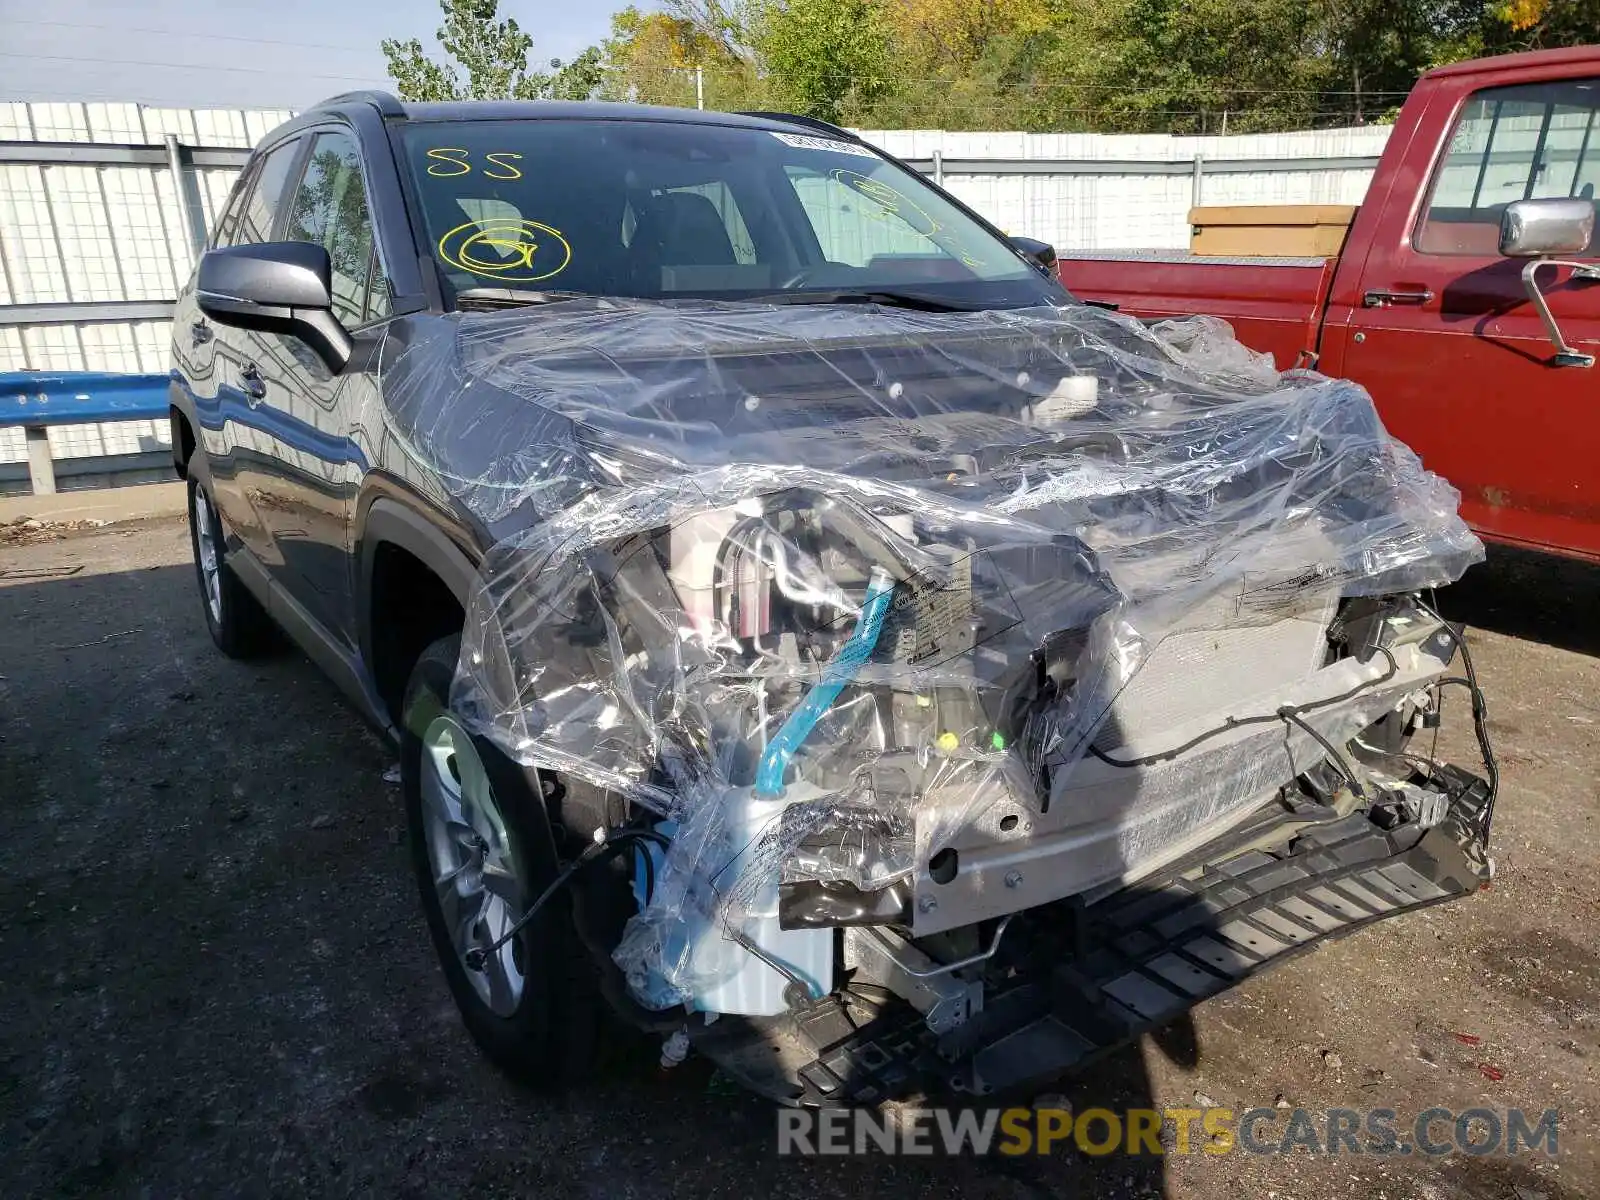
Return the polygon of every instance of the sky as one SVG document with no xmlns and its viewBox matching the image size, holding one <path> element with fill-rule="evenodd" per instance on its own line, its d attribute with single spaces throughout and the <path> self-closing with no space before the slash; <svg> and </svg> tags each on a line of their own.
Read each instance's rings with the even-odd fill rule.
<svg viewBox="0 0 1600 1200">
<path fill-rule="evenodd" d="M 436 51 L 433 34 L 443 20 L 437 0 L 53 0 L 0 0 L 0 100 L 136 101 L 160 106 L 302 108 L 331 95 L 364 87 L 390 87 L 379 43 L 384 37 L 417 38 Z M 500 15 L 513 17 L 535 39 L 531 60 L 568 59 L 609 32 L 611 14 L 628 0 L 500 0 Z"/>
</svg>

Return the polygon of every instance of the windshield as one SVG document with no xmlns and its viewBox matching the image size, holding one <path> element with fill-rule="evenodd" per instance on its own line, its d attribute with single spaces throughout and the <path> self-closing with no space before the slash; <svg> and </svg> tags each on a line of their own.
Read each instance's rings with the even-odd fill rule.
<svg viewBox="0 0 1600 1200">
<path fill-rule="evenodd" d="M 423 233 L 451 297 L 471 289 L 498 288 L 651 298 L 689 297 L 735 299 L 779 293 L 908 293 L 957 308 L 1015 307 L 1065 301 L 1064 293 L 1015 254 L 1010 247 L 914 175 L 856 143 L 803 133 L 677 122 L 537 119 L 416 124 L 405 131 L 405 150 L 422 210 Z"/>
</svg>

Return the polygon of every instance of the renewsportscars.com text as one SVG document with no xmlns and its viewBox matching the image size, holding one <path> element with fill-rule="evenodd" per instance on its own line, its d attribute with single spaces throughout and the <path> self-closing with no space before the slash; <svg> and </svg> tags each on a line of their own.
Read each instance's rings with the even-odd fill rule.
<svg viewBox="0 0 1600 1200">
<path fill-rule="evenodd" d="M 1209 1154 L 1403 1156 L 1558 1154 L 1559 1111 L 1427 1108 L 1407 1119 L 1393 1109 L 1207 1108 L 1127 1109 L 1089 1108 L 1077 1113 L 1063 1109 L 780 1109 L 777 1113 L 777 1150 L 780 1155 L 844 1155 L 878 1153 L 896 1155 L 1044 1155 L 1072 1150 L 1091 1155 Z"/>
</svg>

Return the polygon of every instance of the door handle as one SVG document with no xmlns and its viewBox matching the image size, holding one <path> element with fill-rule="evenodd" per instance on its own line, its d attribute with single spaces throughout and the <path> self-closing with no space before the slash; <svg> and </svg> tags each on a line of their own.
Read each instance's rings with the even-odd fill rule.
<svg viewBox="0 0 1600 1200">
<path fill-rule="evenodd" d="M 213 334 L 209 325 L 204 319 L 196 319 L 190 324 L 191 340 L 192 345 L 197 347 L 212 341 Z"/>
<path fill-rule="evenodd" d="M 1424 288 L 1416 290 L 1391 290 L 1377 289 L 1365 291 L 1363 302 L 1364 307 L 1370 308 L 1385 307 L 1393 305 L 1422 305 L 1434 300 L 1434 291 Z"/>
<path fill-rule="evenodd" d="M 240 383 L 248 401 L 253 408 L 266 396 L 266 384 L 255 363 L 247 362 L 240 368 Z"/>
</svg>

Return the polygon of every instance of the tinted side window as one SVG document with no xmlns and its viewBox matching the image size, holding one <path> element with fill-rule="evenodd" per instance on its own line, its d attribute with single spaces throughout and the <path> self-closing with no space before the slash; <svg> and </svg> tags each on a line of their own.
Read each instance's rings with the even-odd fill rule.
<svg viewBox="0 0 1600 1200">
<path fill-rule="evenodd" d="M 391 304 L 390 288 L 376 244 L 374 245 L 370 268 L 370 281 L 367 291 L 367 302 L 365 318 L 368 322 L 390 316 Z"/>
<path fill-rule="evenodd" d="M 284 234 L 285 239 L 318 243 L 328 250 L 332 267 L 334 310 L 344 324 L 351 326 L 363 323 L 370 270 L 373 260 L 373 233 L 366 200 L 358 147 L 352 136 L 344 133 L 318 133 L 299 188 L 295 195 Z"/>
<path fill-rule="evenodd" d="M 252 244 L 271 240 L 273 225 L 289 175 L 301 143 L 299 139 L 292 139 L 271 151 L 262 159 L 241 216 L 238 228 L 229 244 Z"/>
<path fill-rule="evenodd" d="M 1600 202 L 1600 79 L 1572 80 L 1482 90 L 1471 95 L 1455 128 L 1448 152 L 1436 172 L 1428 207 L 1416 234 L 1415 247 L 1422 253 L 1492 256 L 1498 254 L 1498 227 L 1506 204 L 1525 199 L 1574 196 Z"/>
<path fill-rule="evenodd" d="M 259 161 L 247 166 L 238 179 L 217 222 L 211 245 L 217 247 L 231 245 L 234 241 L 242 209 L 253 185 Z"/>
</svg>

